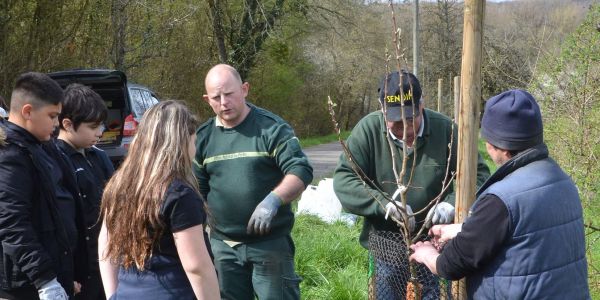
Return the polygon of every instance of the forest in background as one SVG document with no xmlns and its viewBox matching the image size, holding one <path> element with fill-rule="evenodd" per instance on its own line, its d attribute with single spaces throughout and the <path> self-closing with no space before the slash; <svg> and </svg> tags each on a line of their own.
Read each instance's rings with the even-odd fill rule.
<svg viewBox="0 0 600 300">
<path fill-rule="evenodd" d="M 110 68 L 124 71 L 131 80 L 151 87 L 163 99 L 184 99 L 205 119 L 211 115 L 207 105 L 201 102 L 204 75 L 213 64 L 224 61 L 236 66 L 251 85 L 249 100 L 274 111 L 292 124 L 299 136 L 314 136 L 332 132 L 325 105 L 328 94 L 338 105 L 338 113 L 343 129 L 350 129 L 360 117 L 377 108 L 376 92 L 379 80 L 386 68 L 386 53 L 393 53 L 393 30 L 390 6 L 384 1 L 331 0 L 224 0 L 218 1 L 170 0 L 5 0 L 0 3 L 0 94 L 7 98 L 15 78 L 20 73 L 31 70 L 46 72 L 77 68 Z M 584 18 L 592 1 L 545 0 L 527 0 L 499 3 L 487 2 L 483 72 L 485 98 L 509 87 L 528 87 L 541 57 L 557 55 L 560 45 Z M 460 73 L 463 4 L 456 0 L 420 1 L 420 77 L 426 102 L 431 108 L 437 98 L 437 82 L 440 77 L 444 82 L 444 99 L 450 103 L 452 78 Z M 407 61 L 412 63 L 412 1 L 395 1 L 394 6 Z M 396 69 L 396 63 L 391 60 L 389 68 Z"/>
</svg>

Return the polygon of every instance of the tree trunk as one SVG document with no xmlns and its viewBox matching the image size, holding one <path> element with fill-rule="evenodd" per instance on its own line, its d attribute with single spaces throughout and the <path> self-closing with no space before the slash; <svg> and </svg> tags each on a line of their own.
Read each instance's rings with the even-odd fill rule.
<svg viewBox="0 0 600 300">
<path fill-rule="evenodd" d="M 223 25 L 223 17 L 222 10 L 220 5 L 221 1 L 207 0 L 210 8 L 210 14 L 212 21 L 213 28 L 213 32 L 215 36 L 216 44 L 218 50 L 219 60 L 222 63 L 227 63 L 228 59 L 227 51 L 225 45 L 225 39 Z"/>
<path fill-rule="evenodd" d="M 126 46 L 126 37 L 127 17 L 125 9 L 129 1 L 127 0 L 113 0 L 111 10 L 111 19 L 113 26 L 113 44 L 112 51 L 114 68 L 125 72 L 126 70 L 125 62 Z"/>
</svg>

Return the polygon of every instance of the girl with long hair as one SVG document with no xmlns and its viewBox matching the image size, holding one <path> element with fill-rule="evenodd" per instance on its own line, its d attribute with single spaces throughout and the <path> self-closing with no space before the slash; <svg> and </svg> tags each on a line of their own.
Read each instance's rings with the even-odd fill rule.
<svg viewBox="0 0 600 300">
<path fill-rule="evenodd" d="M 210 256 L 204 224 L 207 219 L 206 207 L 200 195 L 197 181 L 192 172 L 192 160 L 195 154 L 195 132 L 198 122 L 184 104 L 170 100 L 155 105 L 145 113 L 125 160 L 106 186 L 101 205 L 102 226 L 99 239 L 100 270 L 106 295 L 113 299 L 141 299 L 145 297 L 155 299 L 219 299 L 219 289 L 215 269 Z"/>
</svg>

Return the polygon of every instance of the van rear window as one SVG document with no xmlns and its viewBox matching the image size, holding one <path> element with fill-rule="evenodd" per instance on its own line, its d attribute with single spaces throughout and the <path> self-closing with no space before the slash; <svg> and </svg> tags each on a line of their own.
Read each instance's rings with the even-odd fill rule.
<svg viewBox="0 0 600 300">
<path fill-rule="evenodd" d="M 105 123 L 106 129 L 98 143 L 104 145 L 118 143 L 119 138 L 122 131 L 122 123 L 125 116 L 125 111 L 126 105 L 124 92 L 122 88 L 92 86 L 91 88 L 99 94 L 105 102 L 108 109 L 107 119 Z"/>
</svg>

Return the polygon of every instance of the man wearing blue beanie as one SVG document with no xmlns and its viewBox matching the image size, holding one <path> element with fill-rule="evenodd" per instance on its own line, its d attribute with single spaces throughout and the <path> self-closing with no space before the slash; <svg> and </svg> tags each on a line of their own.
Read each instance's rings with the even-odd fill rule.
<svg viewBox="0 0 600 300">
<path fill-rule="evenodd" d="M 480 133 L 486 141 L 487 152 L 499 168 L 479 190 L 468 217 L 463 224 L 436 225 L 430 231 L 434 241 L 414 244 L 411 259 L 425 264 L 433 272 L 452 281 L 466 276 L 468 299 L 590 299 L 587 275 L 587 267 L 582 209 L 576 186 L 548 154 L 548 150 L 543 141 L 543 125 L 539 107 L 532 95 L 522 90 L 509 90 L 487 100 Z"/>
</svg>

